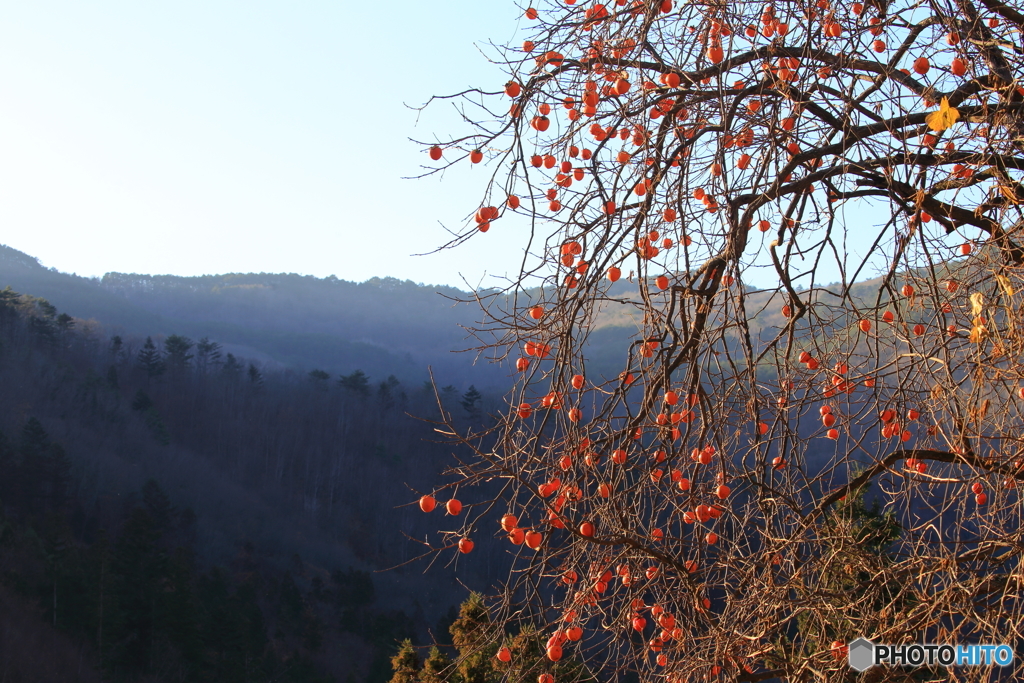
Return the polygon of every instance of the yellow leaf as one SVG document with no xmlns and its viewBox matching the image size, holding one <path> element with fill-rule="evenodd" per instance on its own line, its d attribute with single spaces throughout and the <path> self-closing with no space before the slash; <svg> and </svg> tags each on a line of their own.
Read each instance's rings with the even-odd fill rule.
<svg viewBox="0 0 1024 683">
<path fill-rule="evenodd" d="M 969 300 L 971 301 L 972 315 L 977 316 L 982 312 L 984 304 L 984 296 L 981 292 L 970 294 Z"/>
<path fill-rule="evenodd" d="M 1020 204 L 1022 200 L 1022 196 L 1019 195 L 1017 189 L 1021 186 L 1009 187 L 1000 183 L 999 189 L 1002 194 L 1010 204 L 1016 205 Z"/>
<path fill-rule="evenodd" d="M 933 131 L 941 132 L 951 127 L 959 119 L 959 111 L 954 107 L 949 104 L 948 98 L 943 97 L 938 110 L 929 114 L 926 118 L 926 122 Z"/>
<path fill-rule="evenodd" d="M 1014 289 L 1008 277 L 998 274 L 995 277 L 1000 287 L 1007 296 L 1014 296 Z"/>
</svg>

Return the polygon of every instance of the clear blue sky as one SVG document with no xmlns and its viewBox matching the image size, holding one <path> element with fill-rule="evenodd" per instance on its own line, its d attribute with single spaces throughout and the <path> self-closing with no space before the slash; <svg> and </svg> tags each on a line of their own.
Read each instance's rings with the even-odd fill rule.
<svg viewBox="0 0 1024 683">
<path fill-rule="evenodd" d="M 484 275 L 518 270 L 522 246 L 516 236 L 496 225 L 481 241 L 443 255 L 412 257 L 447 241 L 442 223 L 458 229 L 477 203 L 489 169 L 465 165 L 444 179 L 408 180 L 428 158 L 408 137 L 426 139 L 459 125 L 444 105 L 421 116 L 404 106 L 471 86 L 502 87 L 502 73 L 479 52 L 490 38 L 501 43 L 515 39 L 521 15 L 515 3 L 448 0 L 444 3 L 323 1 L 279 2 L 213 0 L 168 2 L 83 2 L 36 0 L 5 6 L 0 39 L 0 242 L 39 257 L 44 265 L 84 275 L 100 275 L 109 271 L 190 274 L 261 271 L 329 275 L 356 281 L 387 275 L 430 283 L 489 284 Z"/>
<path fill-rule="evenodd" d="M 424 148 L 408 141 L 467 132 L 450 105 L 434 106 L 421 115 L 406 106 L 474 86 L 500 90 L 507 77 L 486 58 L 488 42 L 519 44 L 523 13 L 513 0 L 372 3 L 347 0 L 288 2 L 212 0 L 174 2 L 35 0 L 5 6 L 0 44 L 0 242 L 39 257 L 44 265 L 87 276 L 112 271 L 186 275 L 233 272 L 293 272 L 361 281 L 378 275 L 460 287 L 498 285 L 505 274 L 518 272 L 527 227 L 507 217 L 453 252 L 416 257 L 448 241 L 444 225 L 460 231 L 477 206 L 491 168 L 461 163 L 441 177 L 406 181 L 428 161 Z M 762 254 L 746 281 L 771 287 L 776 281 Z"/>
</svg>

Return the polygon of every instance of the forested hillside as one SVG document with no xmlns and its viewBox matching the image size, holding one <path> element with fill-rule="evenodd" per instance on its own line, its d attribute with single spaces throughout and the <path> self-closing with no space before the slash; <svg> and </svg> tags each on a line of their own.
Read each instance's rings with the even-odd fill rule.
<svg viewBox="0 0 1024 683">
<path fill-rule="evenodd" d="M 507 371 L 455 351 L 475 346 L 462 326 L 471 326 L 479 316 L 478 306 L 454 304 L 470 295 L 453 288 L 418 284 L 393 278 L 373 279 L 363 283 L 301 275 L 261 273 L 187 277 L 110 273 L 101 278 L 83 278 L 43 267 L 35 258 L 0 245 L 0 285 L 41 297 L 77 318 L 94 321 L 108 336 L 118 334 L 125 338 L 181 334 L 196 339 L 207 337 L 218 340 L 226 349 L 265 364 L 305 369 L 320 368 L 332 374 L 347 374 L 359 369 L 373 376 L 395 375 L 404 381 L 420 383 L 428 378 L 427 365 L 458 386 L 500 384 Z"/>
<path fill-rule="evenodd" d="M 400 638 L 447 632 L 436 627 L 466 596 L 466 586 L 485 590 L 489 576 L 506 566 L 501 549 L 482 538 L 472 559 L 455 576 L 448 568 L 405 563 L 417 552 L 416 538 L 437 542 L 437 524 L 407 502 L 442 485 L 454 448 L 439 438 L 429 420 L 440 416 L 438 398 L 458 426 L 483 425 L 496 400 L 473 389 L 405 384 L 393 376 L 371 376 L 359 369 L 340 377 L 321 370 L 302 372 L 264 368 L 223 349 L 217 341 L 172 335 L 131 348 L 120 336 L 108 337 L 43 300 L 8 289 L 0 293 L 0 496 L 1 505 L 0 601 L 5 605 L 0 646 L 6 680 L 98 680 L 96 671 L 113 680 L 379 681 L 388 677 L 388 660 Z M 43 646 L 54 655 L 43 662 L 32 655 Z"/>
</svg>

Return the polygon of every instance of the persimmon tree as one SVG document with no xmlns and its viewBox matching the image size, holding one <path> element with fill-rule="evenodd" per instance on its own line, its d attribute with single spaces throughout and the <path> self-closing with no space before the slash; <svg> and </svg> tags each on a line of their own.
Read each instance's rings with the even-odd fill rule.
<svg viewBox="0 0 1024 683">
<path fill-rule="evenodd" d="M 1024 116 L 1023 8 L 997 0 L 704 2 L 567 0 L 523 9 L 524 43 L 493 48 L 509 75 L 505 85 L 432 100 L 457 102 L 466 127 L 429 147 L 428 174 L 455 164 L 482 164 L 492 170 L 481 203 L 449 248 L 507 227 L 523 234 L 523 269 L 504 291 L 478 295 L 487 315 L 477 333 L 494 358 L 518 371 L 507 408 L 491 435 L 461 435 L 476 455 L 450 471 L 462 502 L 432 553 L 470 553 L 474 536 L 509 536 L 515 568 L 490 605 L 495 625 L 530 622 L 546 634 L 548 660 L 577 655 L 601 678 L 634 670 L 644 680 L 841 680 L 850 675 L 842 645 L 860 635 L 879 642 L 1015 642 L 1022 637 L 1021 501 L 1016 487 L 1024 478 L 1024 340 L 1022 310 Z M 612 315 L 631 319 L 636 333 L 620 350 L 621 367 L 608 378 L 587 370 L 590 334 Z M 502 481 L 501 495 L 471 500 L 474 483 Z M 956 680 L 986 680 L 987 668 L 950 670 Z M 442 489 L 423 501 L 424 510 L 453 495 Z"/>
</svg>

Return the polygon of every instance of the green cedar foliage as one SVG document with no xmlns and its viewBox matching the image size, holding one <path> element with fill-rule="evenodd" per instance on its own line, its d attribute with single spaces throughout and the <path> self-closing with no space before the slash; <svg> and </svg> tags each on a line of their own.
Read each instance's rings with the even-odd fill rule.
<svg viewBox="0 0 1024 683">
<path fill-rule="evenodd" d="M 391 663 L 394 674 L 390 680 L 390 683 L 419 683 L 418 673 L 420 669 L 420 662 L 414 650 L 410 639 L 405 639 L 402 642 L 396 655 L 391 659 Z"/>
<path fill-rule="evenodd" d="M 452 673 L 452 668 L 453 664 L 450 657 L 434 644 L 431 648 L 420 672 L 419 676 L 421 683 L 444 683 Z"/>
<path fill-rule="evenodd" d="M 903 529 L 892 511 L 881 511 L 877 498 L 870 506 L 867 500 L 871 487 L 869 483 L 837 502 L 826 512 L 825 527 L 830 533 L 822 537 L 822 552 L 831 558 L 826 573 L 808 579 L 810 583 L 805 590 L 813 594 L 815 600 L 827 604 L 831 596 L 842 596 L 838 604 L 845 604 L 851 594 L 858 596 L 862 611 L 852 614 L 842 609 L 821 609 L 815 615 L 829 615 L 826 619 L 811 618 L 809 614 L 800 614 L 794 621 L 794 628 L 783 644 L 784 648 L 797 652 L 818 652 L 835 641 L 849 642 L 862 635 L 863 624 L 896 607 L 895 612 L 902 613 L 912 596 L 906 592 L 907 586 L 890 581 L 879 581 L 876 577 L 887 575 L 883 568 L 890 564 Z M 851 471 L 851 480 L 859 475 L 859 471 Z"/>
<path fill-rule="evenodd" d="M 392 660 L 395 675 L 391 683 L 403 683 L 414 680 L 424 683 L 497 683 L 501 681 L 520 683 L 534 683 L 541 673 L 551 673 L 559 683 L 592 683 L 596 680 L 576 658 L 568 657 L 555 664 L 546 658 L 543 635 L 530 624 L 523 625 L 517 635 L 510 637 L 494 628 L 482 595 L 473 592 L 461 605 L 457 616 L 449 629 L 456 653 L 453 659 L 436 645 L 431 647 L 428 656 L 416 673 L 410 671 L 415 655 L 411 642 L 402 642 L 398 653 Z M 496 656 L 500 646 L 508 647 L 512 655 L 510 663 L 501 662 Z"/>
</svg>

